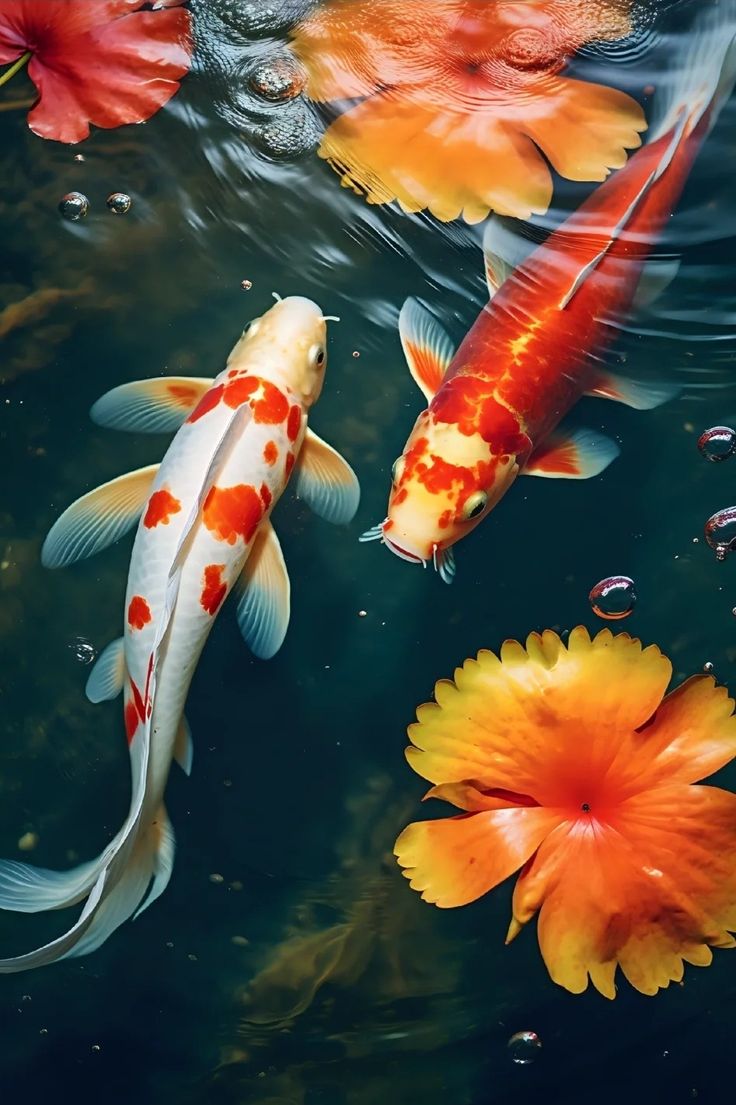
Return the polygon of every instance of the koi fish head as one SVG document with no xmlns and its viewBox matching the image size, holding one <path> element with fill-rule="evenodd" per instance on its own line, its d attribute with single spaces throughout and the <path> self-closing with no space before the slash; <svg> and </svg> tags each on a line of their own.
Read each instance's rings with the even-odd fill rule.
<svg viewBox="0 0 736 1105">
<path fill-rule="evenodd" d="M 465 435 L 455 424 L 436 421 L 431 411 L 426 409 L 419 417 L 403 453 L 393 464 L 392 483 L 386 519 L 363 536 L 363 540 L 381 540 L 396 555 L 410 562 L 423 563 L 432 562 L 445 582 L 450 582 L 455 572 L 451 547 L 475 528 L 497 503 L 520 470 L 515 455 L 492 455 L 487 442 L 478 434 Z"/>
<path fill-rule="evenodd" d="M 305 406 L 309 407 L 320 396 L 326 363 L 326 318 L 317 304 L 305 297 L 293 296 L 280 300 L 264 314 L 250 323 L 231 352 L 227 364 L 229 369 L 237 369 L 242 361 L 247 360 L 248 370 L 276 383 L 287 385 L 300 396 Z"/>
</svg>

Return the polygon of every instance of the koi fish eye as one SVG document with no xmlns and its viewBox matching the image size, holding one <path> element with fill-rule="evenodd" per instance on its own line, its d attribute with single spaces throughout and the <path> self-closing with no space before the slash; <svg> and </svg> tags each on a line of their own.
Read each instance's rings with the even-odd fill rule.
<svg viewBox="0 0 736 1105">
<path fill-rule="evenodd" d="M 397 483 L 400 481 L 405 465 L 403 454 L 394 461 L 391 469 L 392 479 L 393 483 Z"/>
<path fill-rule="evenodd" d="M 478 491 L 471 494 L 466 501 L 463 507 L 462 512 L 463 519 L 467 521 L 479 516 L 485 508 L 489 497 L 485 491 Z"/>
<path fill-rule="evenodd" d="M 311 367 L 322 367 L 325 361 L 325 349 L 320 345 L 313 345 L 308 352 L 308 362 Z"/>
</svg>

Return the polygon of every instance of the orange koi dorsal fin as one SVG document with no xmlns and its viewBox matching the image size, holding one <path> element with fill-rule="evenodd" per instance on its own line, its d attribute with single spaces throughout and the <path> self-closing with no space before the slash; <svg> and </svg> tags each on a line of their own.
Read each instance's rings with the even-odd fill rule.
<svg viewBox="0 0 736 1105">
<path fill-rule="evenodd" d="M 416 299 L 410 297 L 404 302 L 399 319 L 399 332 L 402 345 L 411 374 L 427 400 L 431 401 L 441 385 L 448 367 L 454 355 L 454 350 L 451 340 L 434 318 Z"/>
<path fill-rule="evenodd" d="M 550 435 L 541 446 L 536 449 L 522 471 L 527 475 L 573 479 L 585 479 L 599 475 L 618 455 L 620 451 L 617 445 L 610 439 L 591 430 L 578 430 L 571 434 L 562 433 Z"/>
</svg>

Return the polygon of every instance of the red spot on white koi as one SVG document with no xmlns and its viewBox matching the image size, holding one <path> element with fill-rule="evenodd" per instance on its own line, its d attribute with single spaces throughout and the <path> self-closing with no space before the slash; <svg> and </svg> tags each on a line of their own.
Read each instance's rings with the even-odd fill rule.
<svg viewBox="0 0 736 1105">
<path fill-rule="evenodd" d="M 133 700 L 129 700 L 126 704 L 124 710 L 124 717 L 125 727 L 128 744 L 131 743 L 136 731 L 138 724 L 138 713 L 135 704 Z"/>
<path fill-rule="evenodd" d="M 301 408 L 297 405 L 293 405 L 289 411 L 287 426 L 287 435 L 290 441 L 294 442 L 298 436 L 301 425 Z"/>
<path fill-rule="evenodd" d="M 263 455 L 265 461 L 269 466 L 273 466 L 278 458 L 278 449 L 274 440 L 269 440 L 264 448 Z"/>
<path fill-rule="evenodd" d="M 133 697 L 133 701 L 139 718 L 144 722 L 146 714 L 144 703 L 139 690 L 135 683 L 131 678 L 130 684 Z"/>
<path fill-rule="evenodd" d="M 265 510 L 267 510 L 270 506 L 272 499 L 272 495 L 268 486 L 264 482 L 260 489 L 260 496 Z"/>
<path fill-rule="evenodd" d="M 234 379 L 224 387 L 223 400 L 230 408 L 234 409 L 246 402 L 259 387 L 261 382 L 258 377 L 247 376 Z"/>
<path fill-rule="evenodd" d="M 171 516 L 181 511 L 181 503 L 168 490 L 162 489 L 155 492 L 150 498 L 143 521 L 146 528 L 153 528 L 160 524 L 168 524 Z"/>
<path fill-rule="evenodd" d="M 134 595 L 129 604 L 127 615 L 128 623 L 132 629 L 140 630 L 151 621 L 151 610 L 145 598 L 139 595 Z"/>
<path fill-rule="evenodd" d="M 222 397 L 224 390 L 224 385 L 220 384 L 211 388 L 202 398 L 194 410 L 187 419 L 187 423 L 194 423 L 215 408 L 219 403 Z"/>
<path fill-rule="evenodd" d="M 200 602 L 205 611 L 212 616 L 216 614 L 227 592 L 227 587 L 221 578 L 225 565 L 221 564 L 206 565 L 204 571 L 204 582 L 200 598 Z"/>
<path fill-rule="evenodd" d="M 245 376 L 234 379 L 224 386 L 222 398 L 228 406 L 234 409 L 249 401 L 253 412 L 254 419 L 257 423 L 268 424 L 278 424 L 285 420 L 289 412 L 288 400 L 278 387 L 268 380 L 253 376 Z"/>
<path fill-rule="evenodd" d="M 293 453 L 289 452 L 287 455 L 285 465 L 285 474 L 287 480 L 290 475 L 294 465 L 295 461 L 295 457 Z"/>
<path fill-rule="evenodd" d="M 263 508 L 260 496 L 254 486 L 241 484 L 228 488 L 212 487 L 206 497 L 203 509 L 203 519 L 205 524 L 217 539 L 233 544 L 241 536 L 247 544 L 252 538 L 263 514 Z"/>
</svg>

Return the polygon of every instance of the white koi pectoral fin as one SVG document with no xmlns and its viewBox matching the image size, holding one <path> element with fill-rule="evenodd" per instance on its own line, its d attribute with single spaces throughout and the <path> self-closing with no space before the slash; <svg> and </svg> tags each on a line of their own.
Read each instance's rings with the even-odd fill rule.
<svg viewBox="0 0 736 1105">
<path fill-rule="evenodd" d="M 454 357 L 454 346 L 444 330 L 427 309 L 417 300 L 410 296 L 403 304 L 399 318 L 399 332 L 401 342 L 412 377 L 420 388 L 429 403 L 440 387 L 448 367 Z"/>
<path fill-rule="evenodd" d="M 296 496 L 305 501 L 312 510 L 323 519 L 334 524 L 347 524 L 352 520 L 358 508 L 360 497 L 360 486 L 354 471 L 341 455 L 308 428 L 295 467 L 293 476 Z"/>
<path fill-rule="evenodd" d="M 590 396 L 611 399 L 638 410 L 652 410 L 677 396 L 680 390 L 677 386 L 663 383 L 639 382 L 618 376 L 612 373 L 603 373 L 598 375 L 586 394 Z"/>
<path fill-rule="evenodd" d="M 41 553 L 42 564 L 48 568 L 58 568 L 91 556 L 117 541 L 136 524 L 143 510 L 159 465 L 155 464 L 121 476 L 89 492 L 70 505 L 53 525 L 44 542 Z"/>
<path fill-rule="evenodd" d="M 587 479 L 598 475 L 621 453 L 618 445 L 610 439 L 592 430 L 582 429 L 569 434 L 553 434 L 532 454 L 522 472 L 523 474 L 546 477 L 574 479 Z"/>
<path fill-rule="evenodd" d="M 279 541 L 271 523 L 267 521 L 262 524 L 236 587 L 240 593 L 236 614 L 240 630 L 248 647 L 260 659 L 270 659 L 281 647 L 287 631 L 290 614 L 290 583 Z"/>
<path fill-rule="evenodd" d="M 121 385 L 108 392 L 95 402 L 90 411 L 91 418 L 98 425 L 119 430 L 147 433 L 166 433 L 176 431 L 195 408 L 203 396 L 212 387 L 212 378 L 179 377 L 173 376 L 136 381 Z"/>
<path fill-rule="evenodd" d="M 193 760 L 193 744 L 190 727 L 184 715 L 182 715 L 175 740 L 174 751 L 174 758 L 186 775 L 189 776 L 191 772 Z"/>
<path fill-rule="evenodd" d="M 121 637 L 108 644 L 98 657 L 87 681 L 85 689 L 86 696 L 90 702 L 96 704 L 116 698 L 122 691 L 125 679 L 126 669 L 124 650 L 124 639 Z"/>
<path fill-rule="evenodd" d="M 493 214 L 486 223 L 483 239 L 484 260 L 489 299 L 492 299 L 509 276 L 524 262 L 537 244 L 511 229 L 510 224 Z"/>
</svg>

